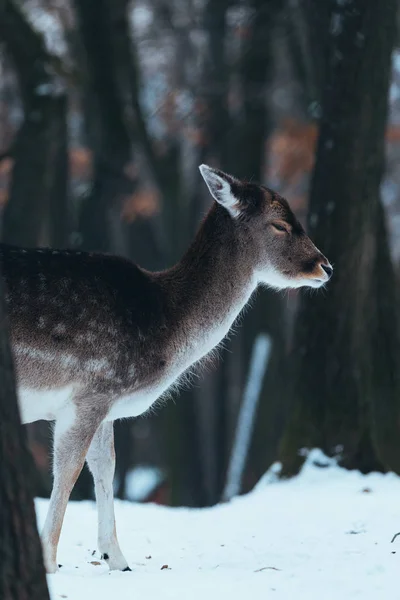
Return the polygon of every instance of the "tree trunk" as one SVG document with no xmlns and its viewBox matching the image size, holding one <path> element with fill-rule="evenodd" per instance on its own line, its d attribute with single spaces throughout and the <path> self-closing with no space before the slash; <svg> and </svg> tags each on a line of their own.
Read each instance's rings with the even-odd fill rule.
<svg viewBox="0 0 400 600">
<path fill-rule="evenodd" d="M 187 165 L 188 177 L 177 178 L 176 194 L 168 195 L 167 219 L 172 241 L 172 257 L 174 261 L 180 258 L 194 236 L 204 209 L 205 190 L 199 182 L 198 164 L 208 162 L 225 169 L 224 158 L 229 120 L 227 106 L 227 69 L 224 53 L 226 26 L 226 16 L 229 0 L 208 0 L 204 8 L 203 24 L 207 37 L 207 45 L 195 101 L 194 125 L 198 135 L 189 152 L 190 157 Z M 220 392 L 224 366 L 221 362 L 219 373 L 220 377 L 217 386 L 208 386 L 208 394 L 205 390 L 206 382 L 181 393 L 176 406 L 171 405 L 166 408 L 166 434 L 170 458 L 169 473 L 172 503 L 201 507 L 214 504 L 220 500 L 221 472 L 225 470 L 226 439 L 225 422 L 226 403 Z M 173 234 L 178 228 L 180 232 L 179 239 Z M 204 448 L 204 441 L 209 434 L 209 442 Z M 204 422 L 207 423 L 207 432 L 204 431 Z M 224 396 L 227 389 L 222 389 Z"/>
<path fill-rule="evenodd" d="M 123 222 L 119 218 L 119 234 L 112 228 L 113 212 L 121 213 L 120 201 L 124 195 L 133 192 L 134 182 L 130 180 L 124 170 L 131 159 L 131 141 L 124 117 L 125 106 L 121 78 L 121 66 L 126 64 L 127 56 L 121 55 L 119 37 L 128 35 L 126 11 L 127 0 L 75 0 L 75 4 L 82 45 L 84 50 L 85 76 L 85 108 L 88 139 L 94 158 L 94 178 L 91 193 L 84 203 L 81 215 L 81 228 L 83 239 L 83 248 L 93 251 L 111 252 L 126 234 Z"/>
<path fill-rule="evenodd" d="M 290 3 L 285 21 L 287 40 L 294 76 L 303 89 L 302 102 L 304 115 L 316 119 L 320 116 L 321 94 L 324 87 L 328 59 L 330 35 L 328 31 L 336 26 L 336 21 L 330 22 L 331 12 L 331 2 L 320 2 L 320 0 L 304 0 L 300 3 Z"/>
<path fill-rule="evenodd" d="M 266 140 L 270 132 L 270 122 L 267 108 L 269 85 L 272 79 L 273 68 L 272 49 L 272 39 L 277 16 L 282 5 L 281 0 L 251 0 L 249 4 L 252 10 L 246 41 L 243 48 L 239 71 L 241 94 L 243 99 L 240 114 L 240 119 L 229 143 L 230 155 L 228 162 L 236 176 L 250 179 L 261 180 L 260 175 L 264 173 Z"/>
<path fill-rule="evenodd" d="M 21 426 L 17 403 L 13 365 L 8 339 L 8 334 L 3 297 L 3 283 L 0 275 L 0 482 L 0 530 L 1 534 L 0 553 L 0 599 L 5 600 L 45 600 L 49 598 L 42 556 L 42 551 L 36 525 L 36 519 L 30 483 L 33 462 L 26 445 L 25 432 Z"/>
<path fill-rule="evenodd" d="M 244 148 L 246 152 L 237 152 L 231 157 L 233 173 L 241 177 L 263 181 L 266 161 L 266 143 L 271 131 L 271 127 L 268 106 L 268 94 L 271 88 L 273 72 L 273 47 L 274 31 L 282 5 L 280 0 L 254 0 L 250 3 L 253 10 L 247 41 L 244 46 L 240 72 L 243 97 L 242 120 L 238 127 L 236 148 Z M 277 372 L 282 362 L 285 345 L 286 332 L 282 299 L 276 292 L 266 289 L 260 289 L 251 309 L 246 316 L 240 333 L 244 365 L 242 370 L 246 378 L 249 367 L 249 361 L 256 336 L 262 330 L 272 338 L 273 355 L 263 383 L 251 446 L 249 450 L 248 463 L 252 465 L 252 472 L 245 474 L 244 489 L 248 489 L 262 476 L 277 445 L 276 438 L 281 426 L 283 405 L 276 393 Z M 234 358 L 228 354 L 227 361 Z"/>
<path fill-rule="evenodd" d="M 335 271 L 327 291 L 302 297 L 298 314 L 288 382 L 292 413 L 281 448 L 284 474 L 289 475 L 297 472 L 303 461 L 298 450 L 318 446 L 329 454 L 339 453 L 343 465 L 365 471 L 382 468 L 400 470 L 399 419 L 400 379 L 398 321 L 394 274 L 389 252 L 379 189 L 384 165 L 384 135 L 387 113 L 387 100 L 392 49 L 395 37 L 396 4 L 394 0 L 379 4 L 373 0 L 355 0 L 337 4 L 331 18 L 330 60 L 322 102 L 322 117 L 316 164 L 312 182 L 309 215 L 310 235 L 334 265 Z"/>
<path fill-rule="evenodd" d="M 4 0 L 0 9 L 0 40 L 4 41 L 6 49 L 16 68 L 24 109 L 24 120 L 13 147 L 14 164 L 10 195 L 3 217 L 3 240 L 9 243 L 32 246 L 40 244 L 54 245 L 67 245 L 69 231 L 67 205 L 67 147 L 66 116 L 67 105 L 64 87 L 60 79 L 54 75 L 53 58 L 47 53 L 42 37 L 34 31 L 17 6 L 10 0 Z"/>
</svg>

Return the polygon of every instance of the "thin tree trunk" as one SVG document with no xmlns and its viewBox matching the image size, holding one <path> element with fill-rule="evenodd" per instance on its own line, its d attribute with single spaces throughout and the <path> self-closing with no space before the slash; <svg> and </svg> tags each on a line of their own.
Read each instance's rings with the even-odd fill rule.
<svg viewBox="0 0 400 600">
<path fill-rule="evenodd" d="M 68 216 L 66 199 L 67 187 L 66 97 L 64 88 L 60 79 L 52 74 L 54 70 L 53 59 L 46 51 L 42 37 L 34 31 L 18 7 L 10 0 L 4 0 L 0 8 L 0 40 L 4 41 L 6 49 L 14 64 L 17 74 L 24 107 L 24 121 L 18 133 L 13 149 L 14 164 L 10 195 L 3 217 L 3 239 L 7 242 L 23 245 L 34 246 L 40 243 L 63 245 L 67 243 L 68 227 Z M 55 213 L 58 217 L 53 224 Z"/>
<path fill-rule="evenodd" d="M 324 2 L 317 0 L 304 0 L 300 3 L 290 3 L 285 21 L 286 30 L 288 38 L 288 46 L 295 76 L 303 88 L 303 107 L 305 115 L 317 119 L 319 115 L 322 91 L 324 86 L 327 69 L 330 36 L 329 29 L 334 30 L 338 23 L 334 21 L 330 22 L 332 3 L 328 1 Z"/>
<path fill-rule="evenodd" d="M 8 333 L 3 296 L 3 282 L 0 274 L 0 482 L 0 530 L 1 534 L 0 551 L 0 599 L 5 600 L 45 600 L 49 598 L 42 556 L 42 551 L 36 525 L 36 519 L 30 483 L 33 462 L 26 445 L 25 432 L 21 426 L 17 403 L 13 365 L 8 339 Z"/>
<path fill-rule="evenodd" d="M 226 151 L 230 122 L 228 107 L 228 68 L 225 54 L 226 16 L 230 1 L 208 0 L 204 10 L 204 29 L 207 35 L 207 49 L 196 97 L 198 140 L 193 153 L 193 172 L 194 176 L 190 182 L 187 197 L 182 200 L 182 205 L 186 205 L 187 232 L 192 238 L 204 211 L 204 188 L 199 183 L 198 166 L 205 162 L 226 169 Z M 197 504 L 201 506 L 212 505 L 219 501 L 225 477 L 228 450 L 227 437 L 227 397 L 231 388 L 227 379 L 229 366 L 224 352 L 224 359 L 220 361 L 218 370 L 214 377 L 215 385 L 208 386 L 208 394 L 204 393 L 204 384 L 199 388 L 193 388 L 189 393 L 190 410 L 184 408 L 186 419 L 183 426 L 195 432 L 194 441 L 186 435 L 187 442 L 191 444 L 193 468 L 197 463 L 198 474 L 196 483 L 192 475 L 192 488 L 197 494 Z M 201 448 L 203 440 L 208 437 L 202 429 L 204 422 L 213 435 L 212 443 L 208 444 L 206 448 Z M 207 419 L 201 419 L 201 412 L 207 412 Z"/>
<path fill-rule="evenodd" d="M 243 177 L 263 181 L 266 161 L 266 143 L 271 130 L 268 106 L 268 99 L 273 73 L 273 39 L 275 27 L 283 3 L 279 0 L 254 0 L 250 3 L 253 11 L 247 42 L 244 46 L 240 72 L 243 97 L 242 121 L 238 126 L 236 148 L 245 148 L 246 152 L 238 152 L 231 158 L 233 173 Z M 271 290 L 260 289 L 251 308 L 244 320 L 241 335 L 244 364 L 243 373 L 247 375 L 251 353 L 257 334 L 261 331 L 271 336 L 273 353 L 262 388 L 253 437 L 247 463 L 252 465 L 252 471 L 244 480 L 245 491 L 264 473 L 276 445 L 276 436 L 279 429 L 283 404 L 277 400 L 275 385 L 285 346 L 286 331 L 284 317 L 282 298 Z M 277 423 L 276 429 L 271 422 Z M 232 360 L 228 355 L 227 359 Z"/>
<path fill-rule="evenodd" d="M 277 16 L 282 5 L 281 0 L 251 0 L 249 4 L 252 10 L 246 41 L 243 48 L 239 70 L 241 93 L 243 100 L 240 117 L 240 121 L 232 133 L 232 139 L 228 142 L 230 151 L 229 164 L 236 176 L 251 179 L 260 180 L 264 170 L 266 140 L 270 132 L 269 112 L 267 110 L 268 93 L 273 71 L 272 44 L 272 39 Z"/>
<path fill-rule="evenodd" d="M 121 64 L 126 64 L 126 56 L 121 56 L 118 38 L 122 35 L 127 35 L 126 22 L 126 0 L 117 0 L 113 3 L 109 0 L 75 0 L 79 28 L 87 66 L 85 76 L 85 91 L 86 119 L 89 144 L 93 151 L 94 159 L 94 178 L 91 193 L 84 203 L 81 216 L 81 227 L 83 239 L 83 247 L 90 250 L 108 252 L 113 250 L 115 231 L 111 226 L 111 218 L 113 211 L 120 212 L 120 202 L 123 195 L 134 191 L 134 182 L 130 181 L 124 170 L 131 159 L 131 141 L 124 117 L 125 108 L 120 74 Z M 124 225 L 120 219 L 120 238 L 125 236 Z"/>
<path fill-rule="evenodd" d="M 340 453 L 342 464 L 365 471 L 379 468 L 400 470 L 400 451 L 398 440 L 400 385 L 398 310 L 395 294 L 395 279 L 388 248 L 379 190 L 384 164 L 384 138 L 391 57 L 395 36 L 396 1 L 377 3 L 373 0 L 354 0 L 349 3 L 336 2 L 332 16 L 330 60 L 322 105 L 323 112 L 316 164 L 312 183 L 309 216 L 310 235 L 335 266 L 335 272 L 327 291 L 310 296 L 303 296 L 298 314 L 288 382 L 292 414 L 282 445 L 281 454 L 286 476 L 296 473 L 304 459 L 298 454 L 301 448 L 320 447 L 329 454 Z"/>
<path fill-rule="evenodd" d="M 200 217 L 204 212 L 204 190 L 199 181 L 198 164 L 211 161 L 222 168 L 224 161 L 224 147 L 227 138 L 229 118 L 227 108 L 227 82 L 224 50 L 226 27 L 226 16 L 229 0 L 208 0 L 204 9 L 204 28 L 207 34 L 208 44 L 196 97 L 195 126 L 198 133 L 198 139 L 191 151 L 188 182 L 178 177 L 175 193 L 167 196 L 169 228 L 173 242 L 173 260 L 178 259 L 189 244 L 198 226 Z M 170 480 L 172 503 L 201 507 L 214 504 L 219 500 L 226 460 L 225 402 L 223 396 L 227 389 L 221 391 L 223 375 L 215 386 L 209 386 L 214 391 L 205 398 L 204 383 L 181 394 L 177 406 L 168 406 L 166 413 L 166 424 L 168 444 L 170 455 Z M 214 434 L 212 442 L 204 448 L 203 442 L 207 437 L 202 428 L 203 412 L 207 412 L 207 427 Z M 179 239 L 174 234 L 178 226 L 180 232 Z M 221 363 L 219 375 L 226 367 Z"/>
</svg>

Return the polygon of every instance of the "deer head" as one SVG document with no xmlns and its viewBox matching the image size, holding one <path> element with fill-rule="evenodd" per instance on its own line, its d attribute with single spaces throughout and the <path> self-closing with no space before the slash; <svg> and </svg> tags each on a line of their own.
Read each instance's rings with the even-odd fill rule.
<svg viewBox="0 0 400 600">
<path fill-rule="evenodd" d="M 264 186 L 239 180 L 221 171 L 202 164 L 199 168 L 213 198 L 228 211 L 234 224 L 238 242 L 251 260 L 257 282 L 277 289 L 307 287 L 318 288 L 322 286 L 331 278 L 333 269 L 325 256 L 318 250 L 292 212 L 287 201 L 278 194 Z"/>
</svg>

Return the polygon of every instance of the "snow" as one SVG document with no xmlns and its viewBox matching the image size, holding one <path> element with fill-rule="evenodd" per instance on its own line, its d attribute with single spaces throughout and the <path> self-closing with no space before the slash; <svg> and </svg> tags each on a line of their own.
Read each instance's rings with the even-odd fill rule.
<svg viewBox="0 0 400 600">
<path fill-rule="evenodd" d="M 157 487 L 163 481 L 164 477 L 162 470 L 154 467 L 141 466 L 137 466 L 128 473 L 126 479 L 126 491 L 125 489 L 126 498 L 133 501 L 141 502 L 146 500 L 149 496 Z M 117 484 L 113 487 L 117 489 Z"/>
<path fill-rule="evenodd" d="M 253 599 L 312 600 L 397 598 L 400 549 L 400 537 L 391 544 L 392 536 L 400 529 L 400 478 L 392 474 L 372 474 L 364 476 L 355 471 L 346 472 L 316 450 L 311 452 L 300 475 L 288 481 L 275 481 L 279 465 L 274 465 L 251 494 L 236 499 L 227 504 L 204 510 L 182 509 L 117 502 L 116 509 L 120 543 L 133 571 L 129 573 L 110 572 L 97 554 L 92 555 L 96 539 L 96 511 L 92 502 L 71 502 L 68 507 L 59 547 L 58 560 L 64 565 L 58 573 L 48 576 L 52 599 L 67 598 L 73 600 L 146 599 L 203 600 L 245 598 Z M 38 522 L 43 525 L 48 501 L 37 500 Z"/>
</svg>

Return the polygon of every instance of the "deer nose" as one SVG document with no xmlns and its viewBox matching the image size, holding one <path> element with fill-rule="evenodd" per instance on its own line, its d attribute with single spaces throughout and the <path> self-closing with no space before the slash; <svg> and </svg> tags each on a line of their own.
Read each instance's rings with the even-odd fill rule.
<svg viewBox="0 0 400 600">
<path fill-rule="evenodd" d="M 333 272 L 333 268 L 328 264 L 322 264 L 322 262 L 320 266 L 322 267 L 322 268 L 326 273 L 329 279 L 331 277 Z"/>
</svg>

